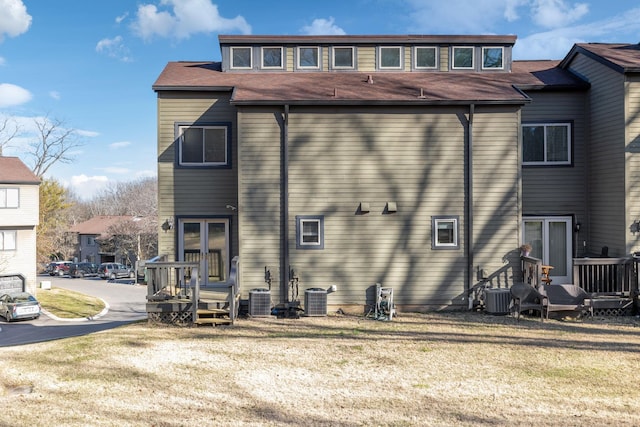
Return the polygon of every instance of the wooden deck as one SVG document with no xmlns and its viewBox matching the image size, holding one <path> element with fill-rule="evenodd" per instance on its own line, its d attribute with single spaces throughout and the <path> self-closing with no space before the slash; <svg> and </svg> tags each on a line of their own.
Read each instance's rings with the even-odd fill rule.
<svg viewBox="0 0 640 427">
<path fill-rule="evenodd" d="M 200 266 L 197 262 L 166 262 L 148 263 L 146 267 L 148 271 L 148 288 L 146 308 L 149 320 L 154 322 L 184 325 L 232 325 L 237 317 L 239 306 L 238 276 L 237 272 L 238 256 L 232 262 L 229 278 L 225 283 L 212 285 L 201 285 L 199 276 Z"/>
</svg>

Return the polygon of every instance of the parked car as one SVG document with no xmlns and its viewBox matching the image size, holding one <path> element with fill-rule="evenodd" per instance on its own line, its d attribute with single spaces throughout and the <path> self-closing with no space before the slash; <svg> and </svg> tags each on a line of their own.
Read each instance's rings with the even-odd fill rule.
<svg viewBox="0 0 640 427">
<path fill-rule="evenodd" d="M 0 297 L 0 313 L 5 319 L 8 322 L 19 319 L 34 319 L 39 317 L 41 313 L 41 308 L 39 303 L 34 296 L 27 292 L 16 291 L 12 292 L 6 293 Z"/>
<path fill-rule="evenodd" d="M 131 268 L 119 263 L 101 263 L 98 269 L 98 275 L 103 279 L 131 278 L 135 277 L 135 272 Z"/>
<path fill-rule="evenodd" d="M 71 265 L 69 271 L 69 275 L 73 278 L 80 278 L 94 276 L 98 276 L 98 271 L 99 265 L 94 263 L 84 262 L 79 263 L 75 263 Z"/>
<path fill-rule="evenodd" d="M 63 276 L 69 274 L 69 269 L 72 263 L 71 261 L 55 261 L 57 262 L 52 262 L 48 265 L 47 270 L 48 274 L 52 276 Z"/>
</svg>

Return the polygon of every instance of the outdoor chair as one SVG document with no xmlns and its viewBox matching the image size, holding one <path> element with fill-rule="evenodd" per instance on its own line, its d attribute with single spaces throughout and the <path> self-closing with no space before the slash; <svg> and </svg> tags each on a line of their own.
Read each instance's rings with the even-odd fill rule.
<svg viewBox="0 0 640 427">
<path fill-rule="evenodd" d="M 544 292 L 547 298 L 546 317 L 549 318 L 549 312 L 575 312 L 580 315 L 586 312 L 593 318 L 593 305 L 591 297 L 585 290 L 578 286 L 573 284 L 557 284 L 555 285 L 549 285 L 544 287 Z"/>
<path fill-rule="evenodd" d="M 544 320 L 545 309 L 547 302 L 546 296 L 538 291 L 536 288 L 528 284 L 523 283 L 519 283 L 513 285 L 510 289 L 512 300 L 512 310 L 515 314 L 518 321 L 522 312 L 533 310 L 540 312 L 541 321 Z"/>
</svg>

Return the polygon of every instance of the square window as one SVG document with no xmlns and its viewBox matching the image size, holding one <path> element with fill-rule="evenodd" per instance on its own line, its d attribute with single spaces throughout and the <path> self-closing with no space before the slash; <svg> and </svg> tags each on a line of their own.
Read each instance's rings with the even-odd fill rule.
<svg viewBox="0 0 640 427">
<path fill-rule="evenodd" d="M 0 251 L 12 251 L 16 250 L 17 231 L 0 231 Z"/>
<path fill-rule="evenodd" d="M 436 216 L 432 218 L 432 249 L 459 249 L 459 231 L 458 216 Z"/>
<path fill-rule="evenodd" d="M 379 69 L 401 69 L 401 47 L 379 47 L 378 54 L 379 52 Z"/>
<path fill-rule="evenodd" d="M 228 165 L 228 126 L 184 126 L 179 128 L 179 162 L 182 165 L 199 166 L 215 166 Z"/>
<path fill-rule="evenodd" d="M 503 69 L 503 47 L 483 47 L 482 50 L 483 57 L 482 68 L 485 69 Z"/>
<path fill-rule="evenodd" d="M 349 69 L 354 68 L 354 47 L 334 47 L 333 50 L 333 68 L 338 68 Z"/>
<path fill-rule="evenodd" d="M 231 69 L 252 69 L 252 47 L 231 47 Z"/>
<path fill-rule="evenodd" d="M 523 165 L 567 165 L 571 163 L 571 135 L 570 137 L 571 125 L 568 123 L 560 123 L 556 124 L 528 124 L 522 126 L 523 152 Z"/>
<path fill-rule="evenodd" d="M 435 69 L 437 66 L 437 51 L 436 47 L 416 47 L 414 51 L 415 57 L 415 63 L 414 65 L 416 69 Z"/>
<path fill-rule="evenodd" d="M 453 54 L 452 67 L 454 69 L 474 69 L 474 47 L 453 47 L 452 50 Z"/>
<path fill-rule="evenodd" d="M 0 188 L 0 208 L 19 208 L 19 188 Z"/>
<path fill-rule="evenodd" d="M 297 249 L 324 249 L 324 216 L 296 216 L 296 233 L 297 237 L 296 246 Z"/>
<path fill-rule="evenodd" d="M 319 47 L 298 47 L 298 68 L 319 69 Z"/>
<path fill-rule="evenodd" d="M 283 69 L 283 51 L 282 47 L 262 47 L 262 68 L 266 68 Z"/>
</svg>

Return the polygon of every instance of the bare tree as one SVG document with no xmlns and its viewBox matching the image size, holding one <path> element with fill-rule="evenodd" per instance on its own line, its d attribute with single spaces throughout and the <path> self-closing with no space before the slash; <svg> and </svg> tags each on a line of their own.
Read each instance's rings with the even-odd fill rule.
<svg viewBox="0 0 640 427">
<path fill-rule="evenodd" d="M 38 140 L 30 144 L 31 149 L 27 154 L 34 159 L 32 170 L 37 176 L 42 177 L 48 170 L 53 165 L 58 162 L 63 163 L 69 163 L 73 161 L 72 157 L 69 154 L 72 149 L 83 145 L 79 138 L 77 131 L 71 128 L 66 128 L 64 122 L 58 119 L 51 119 L 47 115 L 43 117 L 33 119 L 38 133 Z"/>
<path fill-rule="evenodd" d="M 11 141 L 19 135 L 20 128 L 16 121 L 10 117 L 3 117 L 0 121 L 0 156 L 2 156 L 3 150 L 4 147 L 8 147 Z"/>
<path fill-rule="evenodd" d="M 130 219 L 121 221 L 111 226 L 107 231 L 108 237 L 99 240 L 102 250 L 115 253 L 118 252 L 127 258 L 127 263 L 133 265 L 135 260 L 147 259 L 153 256 L 157 253 L 157 218 L 153 217 L 143 217 L 135 216 Z M 135 259 L 132 259 L 132 255 L 135 255 Z"/>
</svg>

